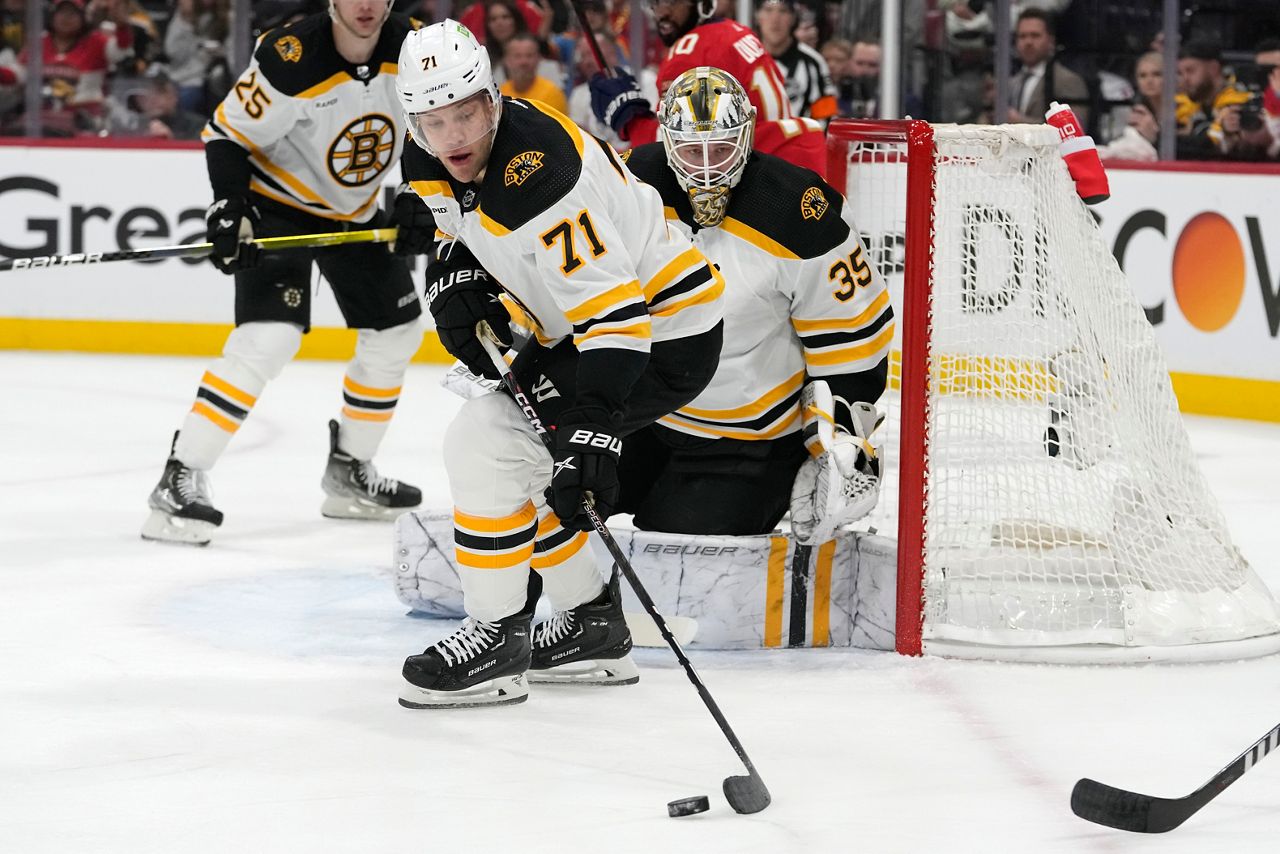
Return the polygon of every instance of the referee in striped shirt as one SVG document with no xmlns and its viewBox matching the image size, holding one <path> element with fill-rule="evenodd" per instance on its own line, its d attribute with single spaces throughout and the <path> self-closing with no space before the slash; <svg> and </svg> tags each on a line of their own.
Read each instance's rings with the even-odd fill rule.
<svg viewBox="0 0 1280 854">
<path fill-rule="evenodd" d="M 795 38 L 794 32 L 799 18 L 794 0 L 764 0 L 757 6 L 755 21 L 762 43 L 775 60 L 785 76 L 786 90 L 794 115 L 825 121 L 837 115 L 837 93 L 827 64 L 820 53 Z M 743 81 L 745 85 L 750 85 L 750 81 Z"/>
</svg>

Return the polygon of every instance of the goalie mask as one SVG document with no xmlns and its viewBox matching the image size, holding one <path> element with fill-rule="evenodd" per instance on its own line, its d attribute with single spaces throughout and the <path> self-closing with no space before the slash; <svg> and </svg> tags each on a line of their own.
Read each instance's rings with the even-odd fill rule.
<svg viewBox="0 0 1280 854">
<path fill-rule="evenodd" d="M 683 72 L 668 88 L 658 111 L 661 138 L 666 150 L 667 161 L 681 187 L 688 193 L 696 223 L 707 228 L 718 226 L 724 219 L 731 190 L 740 180 L 752 147 L 755 111 L 745 90 L 733 76 L 716 68 L 701 66 Z"/>
<path fill-rule="evenodd" d="M 465 26 L 451 19 L 409 33 L 401 47 L 397 73 L 396 90 L 414 141 L 431 155 L 465 148 L 496 130 L 501 114 L 501 96 L 493 80 L 488 53 Z"/>
</svg>

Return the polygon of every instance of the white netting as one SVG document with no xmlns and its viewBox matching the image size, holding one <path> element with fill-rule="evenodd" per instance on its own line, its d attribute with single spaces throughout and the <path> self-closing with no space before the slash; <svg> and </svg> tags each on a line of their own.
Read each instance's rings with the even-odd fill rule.
<svg viewBox="0 0 1280 854">
<path fill-rule="evenodd" d="M 1280 607 L 1229 540 L 1223 517 L 1195 462 L 1154 334 L 1075 189 L 1057 150 L 1057 133 L 1044 126 L 973 127 L 937 126 L 936 140 L 927 452 L 923 633 L 926 649 L 965 654 L 971 645 L 1032 649 L 1031 655 L 991 651 L 995 657 L 1059 657 L 1046 648 L 1098 644 L 1162 649 L 1275 635 L 1280 629 Z M 870 253 L 890 284 L 901 325 L 907 170 L 904 145 L 856 142 L 849 144 L 848 195 Z M 896 391 L 881 402 L 890 414 L 883 429 L 887 468 L 881 508 L 869 523 L 888 535 L 895 531 L 898 404 Z"/>
</svg>

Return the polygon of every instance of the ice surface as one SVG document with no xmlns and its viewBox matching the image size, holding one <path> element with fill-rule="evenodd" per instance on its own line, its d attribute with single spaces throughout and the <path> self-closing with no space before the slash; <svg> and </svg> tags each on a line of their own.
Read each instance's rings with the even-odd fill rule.
<svg viewBox="0 0 1280 854">
<path fill-rule="evenodd" d="M 413 712 L 396 705 L 400 662 L 453 627 L 406 617 L 389 581 L 391 525 L 322 519 L 319 484 L 327 449 L 325 423 L 340 407 L 341 364 L 297 361 L 271 386 L 213 474 L 215 498 L 228 519 L 207 550 L 140 541 L 146 501 L 206 360 L 0 352 L 0 773 L 0 852 L 674 852 L 1272 852 L 1280 829 L 1280 758 L 1264 764 L 1181 828 L 1164 837 L 1140 837 L 1086 824 L 1068 811 L 1070 788 L 1081 775 L 1153 794 L 1180 797 L 1198 786 L 1280 719 L 1280 660 L 1214 665 L 1080 668 L 911 660 L 892 655 L 828 650 L 694 655 L 696 665 L 773 791 L 774 805 L 754 817 L 732 814 L 718 789 L 742 768 L 668 652 L 641 650 L 642 682 L 629 688 L 535 686 L 526 705 L 477 711 Z M 1278 583 L 1280 427 L 1189 418 L 1195 448 L 1244 552 L 1273 589 Z M 422 486 L 429 504 L 447 506 L 439 437 L 457 401 L 435 385 L 442 369 L 415 365 L 378 463 L 384 472 Z M 711 812 L 674 821 L 665 814 L 668 800 L 711 795 Z"/>
</svg>

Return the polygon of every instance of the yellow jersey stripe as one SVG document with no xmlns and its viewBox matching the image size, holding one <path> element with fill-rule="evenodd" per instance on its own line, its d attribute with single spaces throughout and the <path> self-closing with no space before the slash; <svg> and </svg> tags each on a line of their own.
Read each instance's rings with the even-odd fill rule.
<svg viewBox="0 0 1280 854">
<path fill-rule="evenodd" d="M 344 375 L 344 387 L 353 393 L 365 397 L 383 399 L 394 398 L 399 396 L 402 387 L 398 386 L 393 388 L 376 388 L 363 385 L 358 383 L 351 379 L 350 375 Z"/>
<path fill-rule="evenodd" d="M 789 260 L 799 260 L 799 256 L 768 236 L 752 228 L 739 220 L 727 216 L 720 225 L 721 230 L 734 235 L 777 257 Z"/>
<path fill-rule="evenodd" d="M 852 318 L 840 318 L 813 320 L 805 320 L 793 317 L 791 322 L 794 329 L 801 334 L 815 332 L 848 330 L 853 331 L 866 325 L 880 315 L 890 302 L 889 292 L 885 290 L 861 312 Z"/>
<path fill-rule="evenodd" d="M 800 424 L 798 412 L 793 410 L 788 413 L 784 413 L 773 426 L 759 430 L 708 425 L 700 422 L 692 422 L 679 418 L 678 412 L 661 418 L 659 422 L 676 429 L 714 438 L 729 438 L 749 441 L 773 438 L 784 433 Z"/>
<path fill-rule="evenodd" d="M 450 198 L 454 198 L 452 188 L 448 181 L 422 180 L 410 181 L 410 187 L 421 196 L 442 195 Z"/>
<path fill-rule="evenodd" d="M 516 567 L 528 562 L 533 553 L 533 545 L 531 541 L 527 546 L 516 551 L 505 553 L 476 553 L 468 551 L 461 547 L 455 549 L 457 562 L 461 565 L 474 569 L 506 569 Z"/>
<path fill-rule="evenodd" d="M 534 555 L 531 560 L 530 566 L 535 569 L 549 569 L 561 564 L 580 551 L 585 544 L 589 541 L 586 532 L 581 532 L 570 540 L 548 551 Z"/>
<path fill-rule="evenodd" d="M 889 324 L 874 338 L 859 345 L 826 351 L 813 351 L 805 350 L 804 355 L 806 364 L 812 367 L 825 367 L 839 365 L 868 358 L 887 348 L 892 342 L 894 328 L 893 324 Z"/>
<path fill-rule="evenodd" d="M 572 324 L 578 324 L 608 314 L 610 309 L 634 301 L 642 299 L 643 295 L 638 280 L 633 280 L 614 287 L 587 300 L 565 313 L 566 319 Z"/>
<path fill-rule="evenodd" d="M 210 372 L 206 371 L 201 380 L 201 385 L 206 385 L 227 397 L 247 407 L 253 407 L 256 402 L 256 397 L 245 392 Z"/>
<path fill-rule="evenodd" d="M 191 412 L 201 415 L 209 420 L 217 426 L 229 433 L 235 433 L 240 424 L 218 413 L 201 401 L 197 401 L 192 407 Z"/>
<path fill-rule="evenodd" d="M 629 337 L 644 340 L 652 339 L 652 327 L 648 317 L 638 318 L 624 326 L 594 326 L 586 333 L 574 336 L 575 346 L 580 346 L 584 343 L 597 337 L 611 335 Z"/>
<path fill-rule="evenodd" d="M 673 316 L 682 310 L 689 307 L 716 301 L 722 296 L 724 288 L 724 278 L 712 268 L 714 274 L 713 281 L 703 288 L 696 290 L 689 296 L 684 299 L 664 304 L 660 309 L 651 312 L 651 316 L 657 318 L 665 318 Z"/>
<path fill-rule="evenodd" d="M 582 132 L 575 123 L 566 116 L 542 102 L 536 100 L 527 102 L 536 109 L 555 120 L 562 126 L 573 142 L 580 159 L 584 157 L 584 138 Z"/>
<path fill-rule="evenodd" d="M 718 420 L 737 420 L 762 414 L 783 399 L 799 390 L 803 384 L 805 373 L 801 370 L 777 386 L 766 392 L 754 402 L 735 408 L 719 410 L 688 407 L 682 407 L 676 412 L 688 416 Z"/>
<path fill-rule="evenodd" d="M 383 422 L 390 421 L 393 415 L 393 411 L 365 411 L 355 409 L 348 405 L 344 405 L 341 411 L 344 416 L 355 420 L 371 422 Z"/>
<path fill-rule="evenodd" d="M 335 74 L 320 83 L 313 86 L 299 93 L 295 97 L 299 99 L 311 99 L 323 94 L 335 87 L 345 82 L 355 80 L 347 72 L 343 71 Z"/>
<path fill-rule="evenodd" d="M 455 525 L 468 531 L 480 534 L 500 534 L 520 530 L 532 524 L 537 518 L 536 510 L 531 500 L 514 513 L 503 517 L 485 517 L 468 514 L 455 507 L 454 512 Z"/>
<path fill-rule="evenodd" d="M 696 266 L 701 263 L 706 263 L 705 257 L 697 247 L 691 246 L 665 265 L 660 271 L 645 284 L 643 291 L 646 301 L 650 301 L 681 274 L 691 271 Z"/>
</svg>

